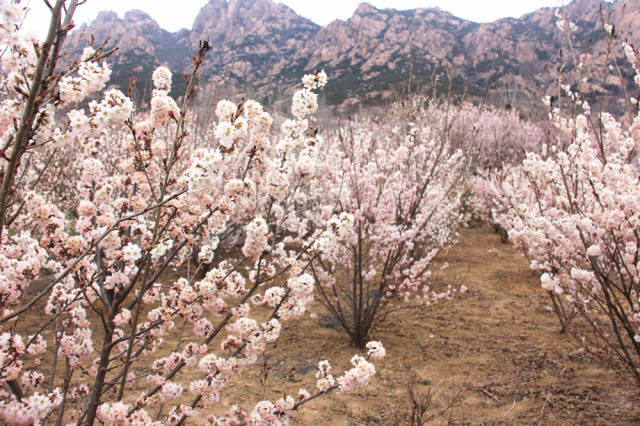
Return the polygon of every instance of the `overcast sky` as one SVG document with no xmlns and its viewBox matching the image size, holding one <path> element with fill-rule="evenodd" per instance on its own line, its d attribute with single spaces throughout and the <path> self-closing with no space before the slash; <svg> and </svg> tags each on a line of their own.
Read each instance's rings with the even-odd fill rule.
<svg viewBox="0 0 640 426">
<path fill-rule="evenodd" d="M 464 19 L 480 22 L 488 22 L 505 17 L 517 17 L 542 7 L 562 5 L 563 0 L 370 0 L 367 2 L 379 8 L 411 9 L 421 7 L 438 7 Z M 125 12 L 132 9 L 140 9 L 146 12 L 156 20 L 162 28 L 174 32 L 181 28 L 190 28 L 198 11 L 209 0 L 179 0 L 175 1 L 153 0 L 88 0 L 77 10 L 75 22 L 79 24 L 90 21 L 102 10 L 114 10 L 122 17 Z M 347 20 L 361 1 L 357 0 L 280 0 L 299 14 L 321 25 L 325 25 L 336 19 Z M 42 0 L 23 0 L 22 4 L 28 4 L 31 10 L 30 16 L 25 26 L 31 31 L 41 35 L 46 33 L 48 12 Z"/>
</svg>

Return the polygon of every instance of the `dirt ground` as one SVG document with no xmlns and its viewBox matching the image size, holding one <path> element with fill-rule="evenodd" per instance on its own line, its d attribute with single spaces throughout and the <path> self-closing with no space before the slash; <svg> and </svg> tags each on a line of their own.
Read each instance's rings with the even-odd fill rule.
<svg viewBox="0 0 640 426">
<path fill-rule="evenodd" d="M 406 414 L 411 407 L 406 386 L 412 383 L 417 394 L 431 394 L 431 402 L 424 417 L 428 424 L 640 424 L 640 390 L 629 374 L 592 356 L 582 348 L 579 340 L 569 335 L 561 335 L 555 315 L 550 309 L 548 298 L 525 260 L 485 224 L 460 231 L 459 242 L 440 259 L 450 265 L 440 275 L 441 284 L 465 285 L 470 289 L 466 294 L 430 307 L 394 313 L 384 325 L 374 331 L 372 339 L 383 341 L 388 357 L 376 363 L 377 374 L 370 386 L 357 393 L 345 395 L 332 394 L 312 401 L 292 416 L 292 423 L 300 425 L 409 424 Z M 224 401 L 240 401 L 242 408 L 249 410 L 261 399 L 275 400 L 284 393 L 295 395 L 302 386 L 314 392 L 317 361 L 327 359 L 333 364 L 335 377 L 343 373 L 356 349 L 351 346 L 345 333 L 316 304 L 317 318 L 308 317 L 284 326 L 276 347 L 271 347 L 263 363 L 235 378 L 224 392 Z M 185 369 L 176 380 L 186 383 L 203 375 L 197 368 Z M 35 312 L 22 326 L 34 326 L 42 320 Z M 223 401 L 213 412 L 222 414 L 228 407 Z M 202 424 L 203 418 L 191 418 L 188 424 Z M 183 403 L 191 403 L 192 395 L 187 391 Z M 148 383 L 140 383 L 136 390 L 148 389 Z M 174 338 L 166 340 L 170 353 Z M 91 381 L 89 377 L 76 375 L 76 379 Z M 186 329 L 184 338 L 189 340 L 192 334 Z M 268 370 L 266 382 L 260 380 Z M 145 373 L 138 367 L 135 374 Z"/>
<path fill-rule="evenodd" d="M 403 311 L 393 315 L 372 337 L 383 342 L 387 350 L 387 359 L 377 364 L 377 376 L 370 386 L 355 394 L 326 396 L 309 403 L 293 416 L 293 424 L 408 424 L 406 413 L 410 406 L 406 385 L 413 382 L 416 393 L 431 393 L 431 403 L 425 417 L 432 424 L 640 424 L 640 391 L 631 377 L 624 371 L 613 369 L 587 354 L 574 337 L 559 334 L 559 327 L 554 313 L 550 311 L 549 300 L 527 262 L 511 246 L 501 243 L 499 236 L 485 225 L 461 231 L 458 243 L 441 259 L 449 264 L 440 279 L 455 286 L 466 285 L 469 291 L 453 300 L 416 311 Z M 332 327 L 332 322 L 320 316 L 319 320 L 305 319 L 293 329 L 285 330 L 267 363 L 271 369 L 266 386 L 269 390 L 264 396 L 275 399 L 283 392 L 295 393 L 298 387 L 313 388 L 316 361 L 327 357 L 334 365 L 334 372 L 340 373 L 354 352 L 343 332 Z M 251 400 L 262 393 L 255 384 L 256 374 L 235 385 L 235 392 Z"/>
</svg>

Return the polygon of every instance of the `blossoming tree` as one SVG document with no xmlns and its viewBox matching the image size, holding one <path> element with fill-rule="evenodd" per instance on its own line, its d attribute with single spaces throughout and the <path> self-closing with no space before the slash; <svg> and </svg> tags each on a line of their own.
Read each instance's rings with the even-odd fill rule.
<svg viewBox="0 0 640 426">
<path fill-rule="evenodd" d="M 310 264 L 317 281 L 320 300 L 339 321 L 357 346 L 364 346 L 372 328 L 397 306 L 389 303 L 394 300 L 405 302 L 405 307 L 427 305 L 452 295 L 457 290 L 450 288 L 439 294 L 429 287 L 430 266 L 438 254 L 452 242 L 461 217 L 461 206 L 469 164 L 461 150 L 453 148 L 450 133 L 453 111 L 419 96 L 393 107 L 384 122 L 364 121 L 355 123 L 327 143 L 329 148 L 323 155 L 323 173 L 319 175 L 317 203 L 323 205 L 324 214 L 310 217 L 320 225 L 336 205 L 344 213 L 329 223 L 329 229 L 316 243 L 323 253 Z M 325 235 L 335 235 L 333 242 L 324 240 Z"/>
<path fill-rule="evenodd" d="M 529 260 L 532 268 L 540 274 L 542 287 L 551 293 L 555 309 L 565 327 L 576 311 L 592 328 L 602 347 L 608 349 L 626 366 L 640 383 L 640 266 L 638 253 L 640 218 L 637 207 L 640 203 L 640 164 L 637 159 L 640 146 L 640 118 L 635 98 L 630 101 L 635 104 L 631 122 L 626 126 L 607 113 L 593 113 L 580 92 L 563 85 L 563 94 L 571 107 L 565 111 L 547 101 L 555 134 L 554 142 L 539 153 L 528 153 L 521 165 L 506 168 L 482 181 L 480 195 L 491 200 L 483 201 L 490 218 L 508 230 L 509 238 Z M 637 73 L 635 80 L 640 86 L 640 66 L 637 49 L 624 42 L 624 52 Z M 611 44 L 615 41 L 612 24 L 605 24 L 604 29 Z M 560 21 L 560 28 L 567 26 L 566 21 Z"/>
</svg>

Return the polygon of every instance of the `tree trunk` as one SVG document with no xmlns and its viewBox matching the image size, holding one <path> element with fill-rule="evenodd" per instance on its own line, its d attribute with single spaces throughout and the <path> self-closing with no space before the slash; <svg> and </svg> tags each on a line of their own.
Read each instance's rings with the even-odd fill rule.
<svg viewBox="0 0 640 426">
<path fill-rule="evenodd" d="M 112 342 L 114 326 L 112 319 L 108 321 L 103 342 L 103 346 L 96 378 L 91 394 L 83 425 L 91 425 L 94 423 L 97 409 L 100 403 L 100 398 L 104 384 L 106 374 L 108 369 L 110 354 L 112 346 Z"/>
</svg>

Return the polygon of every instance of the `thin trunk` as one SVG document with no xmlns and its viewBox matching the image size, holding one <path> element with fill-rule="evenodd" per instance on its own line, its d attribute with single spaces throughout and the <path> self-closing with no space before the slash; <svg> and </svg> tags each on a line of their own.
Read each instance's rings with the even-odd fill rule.
<svg viewBox="0 0 640 426">
<path fill-rule="evenodd" d="M 93 386 L 84 418 L 84 422 L 81 418 L 77 423 L 88 426 L 93 424 L 95 420 L 97 409 L 100 403 L 100 398 L 105 381 L 105 377 L 107 373 L 108 369 L 110 354 L 112 347 L 112 343 L 114 327 L 113 320 L 109 318 L 105 332 L 103 343 L 102 351 L 95 381 Z"/>
<path fill-rule="evenodd" d="M 56 422 L 56 426 L 61 426 L 64 414 L 66 402 L 67 397 L 71 379 L 73 374 L 69 360 L 66 357 L 66 363 L 64 384 L 63 391 L 63 398 L 61 403 L 59 407 L 58 416 Z"/>
<path fill-rule="evenodd" d="M 57 35 L 60 23 L 61 10 L 64 4 L 64 0 L 58 0 L 52 10 L 50 23 L 47 38 L 42 48 L 31 83 L 31 87 L 12 146 L 12 152 L 5 170 L 0 189 L 0 240 L 1 242 L 6 219 L 7 199 L 11 190 L 18 165 L 23 154 L 26 144 L 31 137 L 33 121 L 37 111 L 39 98 L 43 84 L 45 67 L 53 44 Z"/>
</svg>

